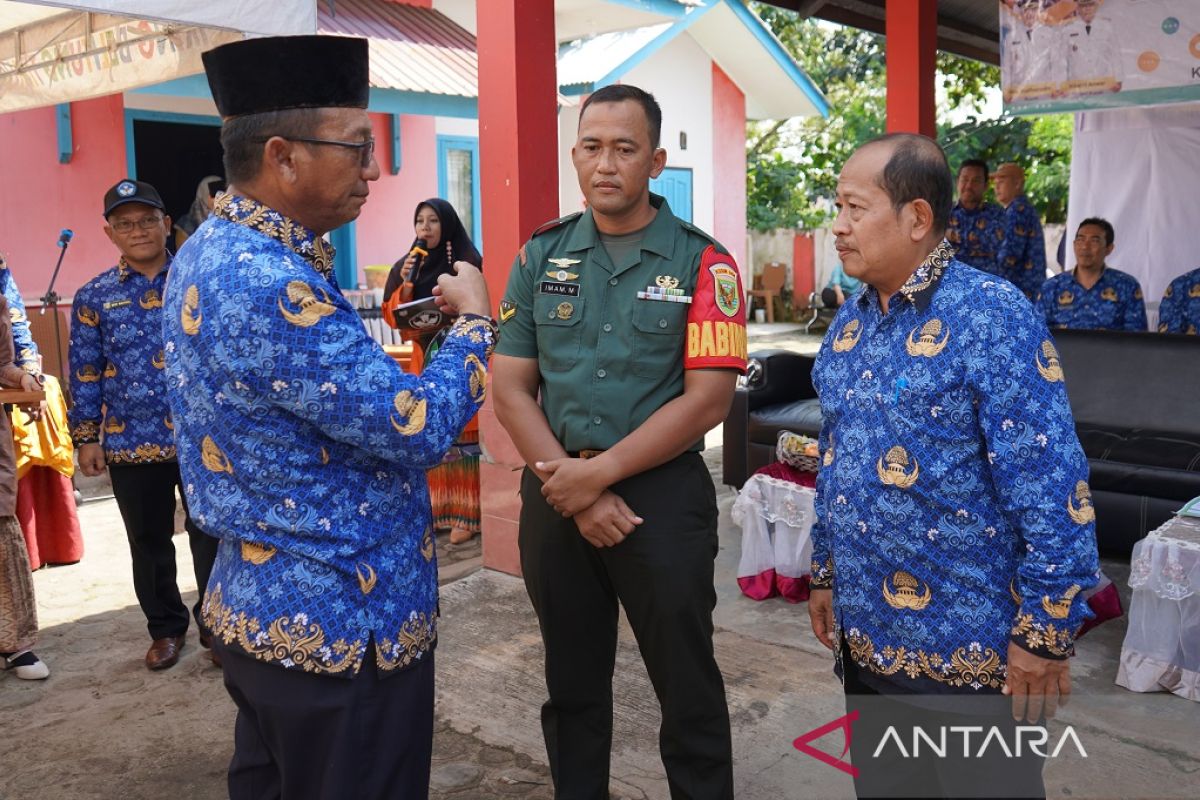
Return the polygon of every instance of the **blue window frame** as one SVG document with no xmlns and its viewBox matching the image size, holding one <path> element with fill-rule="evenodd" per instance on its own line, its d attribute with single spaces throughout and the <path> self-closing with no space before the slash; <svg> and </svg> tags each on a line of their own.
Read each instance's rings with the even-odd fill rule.
<svg viewBox="0 0 1200 800">
<path fill-rule="evenodd" d="M 478 250 L 483 253 L 481 234 L 479 150 L 478 138 L 439 135 L 437 139 L 438 155 L 438 195 L 453 205 Z"/>
</svg>

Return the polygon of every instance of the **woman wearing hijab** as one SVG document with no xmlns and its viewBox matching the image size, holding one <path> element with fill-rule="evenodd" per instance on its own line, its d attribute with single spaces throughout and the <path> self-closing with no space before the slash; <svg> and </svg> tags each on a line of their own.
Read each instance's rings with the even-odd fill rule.
<svg viewBox="0 0 1200 800">
<path fill-rule="evenodd" d="M 203 178 L 198 184 L 193 202 L 186 215 L 176 221 L 174 226 L 175 242 L 174 250 L 177 251 L 191 234 L 211 215 L 217 194 L 225 189 L 225 180 L 215 175 L 210 175 Z"/>
<path fill-rule="evenodd" d="M 401 304 L 430 297 L 440 275 L 452 272 L 455 261 L 466 261 L 482 269 L 482 258 L 452 205 L 441 198 L 430 198 L 418 204 L 414 216 L 414 240 L 406 255 L 394 264 L 385 286 L 384 318 L 393 323 L 391 311 Z M 474 418 L 458 440 L 457 458 L 427 472 L 435 529 L 450 528 L 450 542 L 456 545 L 467 541 L 480 532 L 480 517 L 478 423 Z M 437 331 L 408 335 L 414 347 L 413 367 L 417 372 L 436 350 L 439 339 Z"/>
</svg>

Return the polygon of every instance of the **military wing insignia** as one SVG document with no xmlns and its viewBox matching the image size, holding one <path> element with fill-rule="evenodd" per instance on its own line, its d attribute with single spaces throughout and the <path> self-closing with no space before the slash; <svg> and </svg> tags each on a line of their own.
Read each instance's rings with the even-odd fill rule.
<svg viewBox="0 0 1200 800">
<path fill-rule="evenodd" d="M 574 281 L 578 279 L 579 275 L 575 273 L 562 269 L 557 270 L 547 270 L 544 274 L 548 277 L 560 281 Z"/>
<path fill-rule="evenodd" d="M 549 263 L 556 265 L 560 269 L 565 269 L 577 264 L 582 263 L 580 259 L 560 258 L 548 258 Z"/>
</svg>

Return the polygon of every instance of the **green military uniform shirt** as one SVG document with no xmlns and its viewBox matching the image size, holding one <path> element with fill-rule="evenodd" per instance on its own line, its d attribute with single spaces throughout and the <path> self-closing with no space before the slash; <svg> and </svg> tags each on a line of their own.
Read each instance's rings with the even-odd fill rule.
<svg viewBox="0 0 1200 800">
<path fill-rule="evenodd" d="M 664 198 L 651 194 L 651 203 L 658 209 L 654 221 L 645 229 L 639 252 L 619 266 L 611 262 L 589 210 L 543 226 L 524 246 L 515 261 L 500 309 L 501 335 L 496 354 L 537 359 L 541 375 L 541 403 L 552 430 L 565 450 L 608 449 L 630 433 L 662 406 L 682 393 L 685 368 L 746 368 L 745 308 L 737 270 L 729 253 L 707 234 L 674 216 Z"/>
</svg>

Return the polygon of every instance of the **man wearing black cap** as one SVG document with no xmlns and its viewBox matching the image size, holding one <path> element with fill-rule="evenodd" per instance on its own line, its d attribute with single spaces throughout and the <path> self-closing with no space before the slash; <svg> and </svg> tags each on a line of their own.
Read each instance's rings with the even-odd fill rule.
<svg viewBox="0 0 1200 800">
<path fill-rule="evenodd" d="M 228 783 L 230 798 L 425 798 L 428 793 L 433 717 L 433 659 L 437 627 L 437 574 L 431 512 L 423 469 L 437 464 L 483 401 L 488 359 L 497 335 L 482 274 L 464 261 L 433 290 L 447 309 L 459 312 L 441 347 L 419 376 L 406 375 L 369 335 L 333 280 L 333 252 L 321 236 L 357 217 L 379 172 L 369 120 L 366 40 L 343 37 L 311 36 L 257 39 L 229 44 L 204 54 L 205 68 L 223 124 L 221 136 L 229 190 L 183 246 L 174 266 L 165 311 L 167 379 L 187 497 L 201 527 L 221 540 L 202 612 L 225 666 L 225 684 L 238 709 Z"/>
<path fill-rule="evenodd" d="M 167 669 L 177 663 L 189 624 L 189 614 L 177 587 L 174 543 L 175 491 L 180 479 L 163 371 L 162 298 L 171 258 L 164 244 L 172 225 L 157 190 L 148 183 L 126 179 L 113 186 L 104 197 L 105 232 L 121 254 L 117 265 L 90 281 L 74 297 L 70 342 L 70 385 L 73 401 L 68 418 L 82 473 L 94 477 L 108 470 L 130 543 L 135 591 L 153 642 L 144 659 L 149 670 Z M 216 553 L 216 540 L 201 533 L 188 516 L 186 523 L 199 593 L 203 595 Z M 207 647 L 208 637 L 199 619 L 200 601 L 193 607 L 203 644 Z"/>
</svg>

